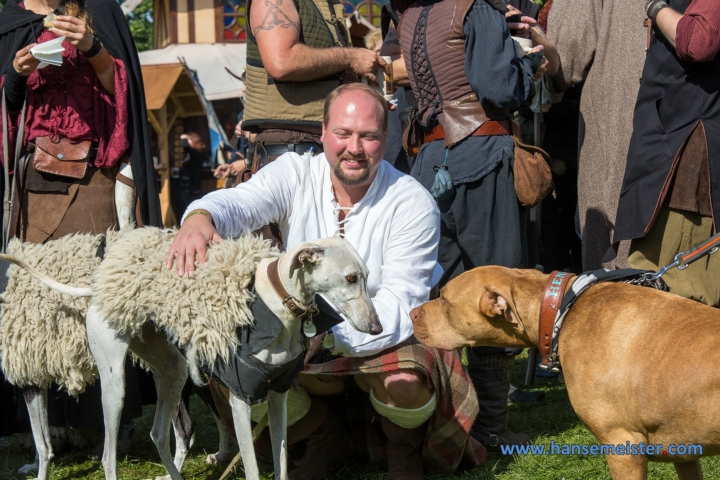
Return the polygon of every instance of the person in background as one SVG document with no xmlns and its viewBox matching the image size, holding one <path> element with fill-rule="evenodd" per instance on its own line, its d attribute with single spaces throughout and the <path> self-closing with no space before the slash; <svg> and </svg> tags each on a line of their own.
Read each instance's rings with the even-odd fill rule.
<svg viewBox="0 0 720 480">
<path fill-rule="evenodd" d="M 602 261 L 610 245 L 616 223 L 615 217 L 632 127 L 632 105 L 636 102 L 645 55 L 647 31 L 641 2 L 622 0 L 574 0 L 554 2 L 548 17 L 548 36 L 556 45 L 561 61 L 561 68 L 545 82 L 553 92 L 563 92 L 570 86 L 585 81 L 580 102 L 580 122 L 578 130 L 578 190 L 580 231 L 582 236 L 583 270 L 626 268 L 629 242 L 623 242 L 615 259 L 609 262 Z"/>
<path fill-rule="evenodd" d="M 140 66 L 135 46 L 124 16 L 117 2 L 109 0 L 8 0 L 0 14 L 0 83 L 5 95 L 8 117 L 0 120 L 9 137 L 8 151 L 13 153 L 16 142 L 22 152 L 17 162 L 3 155 L 3 164 L 13 171 L 17 189 L 14 213 L 18 221 L 10 221 L 11 234 L 26 242 L 43 243 L 74 232 L 102 234 L 117 224 L 114 192 L 116 177 L 123 162 L 130 163 L 139 200 L 139 225 L 162 226 L 158 195 L 150 147 L 150 139 Z M 104 426 L 99 386 L 97 382 L 76 399 L 62 393 L 52 395 L 48 404 L 50 426 L 77 429 Z M 80 171 L 70 172 L 53 168 L 54 173 L 48 173 L 42 162 L 33 162 L 33 151 L 51 142 L 60 153 L 69 148 L 87 150 L 86 163 Z M 129 361 L 126 367 L 126 390 L 120 446 L 121 451 L 129 448 L 133 430 L 131 419 L 141 416 L 141 401 L 136 372 Z M 40 66 L 30 51 L 33 46 L 63 36 L 62 66 Z M 21 137 L 18 126 L 24 110 L 25 120 Z M 102 444 L 98 444 L 95 454 L 100 455 Z M 1 415 L 13 415 L 6 408 Z"/>
<path fill-rule="evenodd" d="M 383 40 L 382 33 L 381 29 L 376 29 L 369 32 L 364 38 L 365 49 L 366 48 L 375 52 L 375 53 L 379 53 L 381 48 L 383 44 Z"/>
<path fill-rule="evenodd" d="M 622 240 L 631 240 L 629 263 L 632 268 L 655 270 L 673 262 L 676 255 L 703 242 L 717 232 L 717 213 L 720 209 L 720 75 L 720 9 L 716 0 L 649 0 L 645 7 L 650 26 L 649 46 L 634 114 L 633 129 L 619 201 L 613 243 L 615 247 Z M 699 260 L 683 270 L 671 269 L 663 277 L 671 292 L 716 307 L 720 306 L 720 255 L 710 255 Z M 609 262 L 615 255 L 615 250 L 610 250 L 605 260 Z"/>
<path fill-rule="evenodd" d="M 208 156 L 208 149 L 206 144 L 196 132 L 189 131 L 180 136 L 185 154 L 180 168 L 174 167 L 171 170 L 171 177 L 172 207 L 174 212 L 184 212 L 189 204 L 196 199 L 202 197 L 201 182 L 201 173 L 203 164 Z"/>
<path fill-rule="evenodd" d="M 504 2 L 489 0 L 440 0 L 412 4 L 404 10 L 396 9 L 401 16 L 399 36 L 408 76 L 418 104 L 416 118 L 425 139 L 410 172 L 436 199 L 441 214 L 439 260 L 444 272 L 439 286 L 473 268 L 489 264 L 520 268 L 526 264 L 526 212 L 518 203 L 512 172 L 514 145 L 509 110 L 528 104 L 536 93 L 535 80 L 544 74 L 548 63 L 538 46 L 528 55 L 520 51 L 511 37 L 505 17 L 508 12 Z M 529 443 L 527 434 L 515 434 L 509 430 L 507 422 L 510 375 L 515 356 L 500 348 L 481 347 L 468 349 L 468 368 L 480 405 L 480 410 L 470 434 L 490 451 L 499 451 L 500 445 Z M 415 48 L 420 41 L 426 47 Z"/>
</svg>

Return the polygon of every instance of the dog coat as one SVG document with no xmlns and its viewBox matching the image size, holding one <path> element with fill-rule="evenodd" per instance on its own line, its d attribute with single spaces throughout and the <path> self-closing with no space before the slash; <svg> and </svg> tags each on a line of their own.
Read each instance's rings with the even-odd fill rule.
<svg viewBox="0 0 720 480">
<path fill-rule="evenodd" d="M 278 317 L 271 311 L 260 297 L 256 296 L 251 308 L 255 321 L 251 326 L 237 328 L 237 333 L 240 345 L 227 363 L 219 356 L 211 371 L 207 372 L 212 378 L 226 386 L 233 394 L 251 404 L 265 399 L 269 390 L 282 393 L 286 391 L 294 384 L 298 374 L 304 367 L 304 349 L 294 358 L 285 364 L 273 365 L 262 362 L 254 356 L 272 343 L 279 335 L 283 327 Z M 299 340 L 302 344 L 304 336 Z"/>
</svg>

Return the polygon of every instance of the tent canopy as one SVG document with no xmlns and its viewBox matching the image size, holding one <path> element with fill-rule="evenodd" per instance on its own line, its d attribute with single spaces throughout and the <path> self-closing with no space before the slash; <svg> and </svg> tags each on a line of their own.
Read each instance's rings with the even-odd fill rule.
<svg viewBox="0 0 720 480">
<path fill-rule="evenodd" d="M 139 52 L 140 61 L 144 71 L 146 66 L 162 64 L 178 64 L 181 60 L 185 62 L 189 68 L 197 72 L 199 82 L 202 87 L 204 95 L 208 100 L 218 100 L 230 98 L 239 98 L 242 94 L 243 82 L 239 79 L 245 67 L 246 61 L 246 44 L 242 43 L 224 44 L 172 44 L 162 49 Z"/>
<path fill-rule="evenodd" d="M 183 117 L 194 116 L 204 116 L 205 112 L 201 102 L 196 93 L 190 78 L 181 64 L 173 63 L 172 64 L 150 65 L 143 65 L 142 70 L 147 110 L 159 110 L 170 97 L 180 110 Z"/>
</svg>

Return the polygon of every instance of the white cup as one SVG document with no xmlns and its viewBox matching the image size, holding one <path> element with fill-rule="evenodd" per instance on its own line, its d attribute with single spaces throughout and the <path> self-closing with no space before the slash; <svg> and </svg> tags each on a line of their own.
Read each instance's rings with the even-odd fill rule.
<svg viewBox="0 0 720 480">
<path fill-rule="evenodd" d="M 522 38 L 520 37 L 512 36 L 511 38 L 518 44 L 519 50 L 518 57 L 521 57 L 530 52 L 534 48 L 533 43 L 531 39 Z"/>
</svg>

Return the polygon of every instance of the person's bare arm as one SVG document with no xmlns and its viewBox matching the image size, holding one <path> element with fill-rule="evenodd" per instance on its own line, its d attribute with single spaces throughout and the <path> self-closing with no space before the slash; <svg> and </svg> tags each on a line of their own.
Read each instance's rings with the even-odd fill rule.
<svg viewBox="0 0 720 480">
<path fill-rule="evenodd" d="M 655 23 L 669 43 L 674 47 L 676 46 L 676 32 L 678 23 L 682 17 L 682 15 L 671 8 L 663 8 L 656 14 Z"/>
<path fill-rule="evenodd" d="M 50 30 L 60 36 L 65 36 L 66 39 L 81 52 L 87 52 L 93 45 L 94 37 L 87 25 L 85 21 L 76 17 L 60 15 L 57 19 Z M 100 53 L 88 59 L 96 73 L 101 84 L 110 94 L 114 95 L 115 89 L 115 85 L 114 64 L 112 58 L 103 47 Z"/>
<path fill-rule="evenodd" d="M 545 58 L 547 59 L 546 74 L 553 75 L 558 71 L 560 64 L 559 56 L 555 44 L 547 38 L 541 27 L 537 25 L 533 25 L 530 29 L 530 37 L 534 46 L 542 45 Z"/>
<path fill-rule="evenodd" d="M 385 65 L 375 52 L 361 48 L 346 48 L 336 47 L 324 49 L 311 48 L 300 42 L 300 18 L 292 0 L 256 0 L 251 4 L 250 15 L 250 25 L 257 42 L 264 67 L 270 76 L 276 80 L 297 82 L 314 80 L 349 70 L 374 82 L 377 65 Z"/>
</svg>

